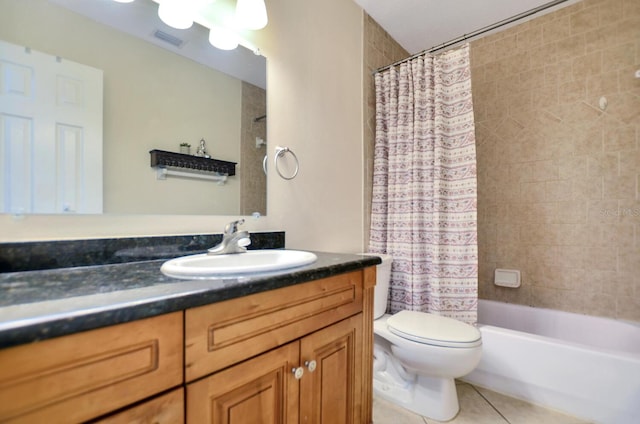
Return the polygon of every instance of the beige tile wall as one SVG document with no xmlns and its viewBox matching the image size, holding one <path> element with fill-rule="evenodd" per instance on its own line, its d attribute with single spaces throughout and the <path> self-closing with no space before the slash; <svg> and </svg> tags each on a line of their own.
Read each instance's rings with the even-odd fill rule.
<svg viewBox="0 0 640 424">
<path fill-rule="evenodd" d="M 241 180 L 240 215 L 251 215 L 254 211 L 266 216 L 266 193 L 267 189 L 266 182 L 266 176 L 263 170 L 263 159 L 267 151 L 266 146 L 256 147 L 256 137 L 260 137 L 266 142 L 267 119 L 262 119 L 256 123 L 256 118 L 266 115 L 266 90 L 243 81 L 242 86 L 242 103 L 241 158 L 239 169 Z"/>
<path fill-rule="evenodd" d="M 571 6 L 472 42 L 472 78 L 477 139 L 480 276 L 479 297 L 595 315 L 640 321 L 640 80 L 633 75 L 640 67 L 640 0 L 585 0 Z M 492 284 L 494 268 L 513 268 L 522 270 L 522 287 L 518 289 L 499 288 Z M 599 106 L 601 99 L 608 105 L 603 109 Z"/>
<path fill-rule="evenodd" d="M 364 201 L 364 247 L 367 248 L 368 244 L 370 228 L 371 202 L 375 137 L 375 89 L 373 73 L 377 69 L 409 56 L 408 52 L 403 48 L 372 18 L 364 12 L 364 70 L 365 74 L 363 79 L 364 123 L 363 140 L 364 146 Z"/>
</svg>

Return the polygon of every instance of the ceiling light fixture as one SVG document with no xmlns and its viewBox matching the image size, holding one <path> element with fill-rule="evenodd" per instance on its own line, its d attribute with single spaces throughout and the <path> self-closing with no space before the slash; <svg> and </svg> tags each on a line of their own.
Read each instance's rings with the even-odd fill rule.
<svg viewBox="0 0 640 424">
<path fill-rule="evenodd" d="M 238 47 L 239 43 L 239 38 L 237 34 L 227 28 L 221 27 L 217 27 L 213 26 L 210 30 L 209 35 L 209 41 L 211 45 L 222 50 L 232 50 Z"/>
<path fill-rule="evenodd" d="M 191 1 L 169 0 L 164 0 L 159 4 L 158 15 L 165 24 L 177 29 L 189 29 L 193 24 L 193 4 Z"/>
<path fill-rule="evenodd" d="M 252 30 L 258 30 L 263 28 L 268 24 L 268 19 L 264 0 L 237 0 L 235 12 L 236 23 L 242 28 Z"/>
<path fill-rule="evenodd" d="M 268 22 L 265 0 L 235 0 L 235 9 L 232 0 L 153 0 L 158 5 L 158 15 L 165 24 L 177 29 L 189 29 L 195 22 L 209 29 L 209 41 L 214 47 L 225 50 L 233 50 L 240 44 L 259 54 L 259 50 L 239 35 L 247 30 L 258 30 L 264 28 Z M 114 0 L 123 3 L 128 3 L 135 0 Z"/>
</svg>

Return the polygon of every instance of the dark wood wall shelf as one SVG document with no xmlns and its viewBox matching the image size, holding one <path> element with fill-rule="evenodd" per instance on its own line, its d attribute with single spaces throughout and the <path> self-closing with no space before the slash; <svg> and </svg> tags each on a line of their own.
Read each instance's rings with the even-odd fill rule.
<svg viewBox="0 0 640 424">
<path fill-rule="evenodd" d="M 219 160 L 172 152 L 154 149 L 150 151 L 151 167 L 168 167 L 183 168 L 186 170 L 191 170 L 209 172 L 214 172 L 220 174 L 231 176 L 236 174 L 235 168 L 237 163 L 233 162 Z"/>
</svg>

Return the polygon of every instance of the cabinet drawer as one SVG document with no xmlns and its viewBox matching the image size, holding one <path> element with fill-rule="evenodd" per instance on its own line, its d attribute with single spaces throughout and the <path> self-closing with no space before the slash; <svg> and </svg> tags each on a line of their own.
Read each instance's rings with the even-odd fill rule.
<svg viewBox="0 0 640 424">
<path fill-rule="evenodd" d="M 146 424 L 150 423 L 157 424 L 184 424 L 184 389 L 180 388 L 166 394 L 162 395 L 109 417 L 94 422 L 94 424 Z"/>
<path fill-rule="evenodd" d="M 66 423 L 83 421 L 102 415 L 178 385 L 182 382 L 182 364 L 183 316 L 182 311 L 161 316 L 57 338 L 29 345 L 25 345 L 0 351 L 0 422 L 29 422 Z"/>
<path fill-rule="evenodd" d="M 185 374 L 188 382 L 268 350 L 362 311 L 362 270 L 349 273 L 230 300 L 197 308 L 190 309 L 185 312 Z"/>
</svg>

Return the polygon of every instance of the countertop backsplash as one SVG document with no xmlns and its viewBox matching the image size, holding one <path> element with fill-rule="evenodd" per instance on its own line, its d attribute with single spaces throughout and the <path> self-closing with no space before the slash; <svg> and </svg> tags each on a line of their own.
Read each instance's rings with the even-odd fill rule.
<svg viewBox="0 0 640 424">
<path fill-rule="evenodd" d="M 122 238 L 25 242 L 0 243 L 0 273 L 42 270 L 83 266 L 115 264 L 160 259 L 168 259 L 180 256 L 202 253 L 222 240 L 222 234 L 204 235 L 164 236 Z M 251 244 L 247 248 L 251 250 L 285 248 L 285 232 L 279 232 L 259 232 L 251 233 Z"/>
</svg>

